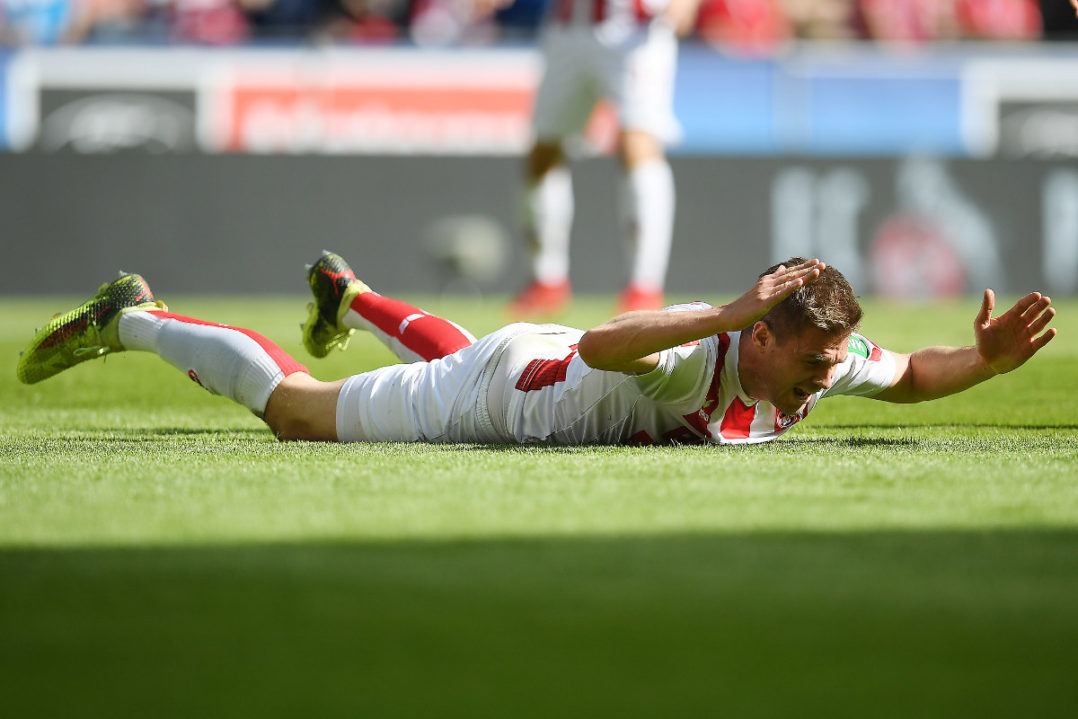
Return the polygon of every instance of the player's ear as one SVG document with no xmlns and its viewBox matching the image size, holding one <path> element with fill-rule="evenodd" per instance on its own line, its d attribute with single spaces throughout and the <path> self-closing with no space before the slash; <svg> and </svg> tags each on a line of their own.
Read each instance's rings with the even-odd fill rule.
<svg viewBox="0 0 1078 719">
<path fill-rule="evenodd" d="M 775 343 L 776 339 L 771 327 L 764 320 L 760 320 L 755 323 L 751 329 L 751 340 L 758 349 L 763 349 L 771 343 Z"/>
</svg>

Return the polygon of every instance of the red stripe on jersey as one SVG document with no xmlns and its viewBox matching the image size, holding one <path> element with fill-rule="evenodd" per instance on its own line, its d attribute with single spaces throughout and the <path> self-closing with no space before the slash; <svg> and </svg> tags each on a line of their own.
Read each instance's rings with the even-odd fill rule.
<svg viewBox="0 0 1078 719">
<path fill-rule="evenodd" d="M 555 15 L 558 20 L 564 23 L 568 23 L 571 19 L 572 11 L 572 0 L 560 0 L 555 10 Z"/>
<path fill-rule="evenodd" d="M 882 349 L 870 341 L 872 348 L 869 359 L 869 361 L 874 361 L 872 362 L 880 361 L 882 357 Z"/>
<path fill-rule="evenodd" d="M 652 16 L 645 7 L 642 0 L 633 0 L 633 7 L 636 19 L 639 23 L 647 20 Z"/>
<path fill-rule="evenodd" d="M 519 378 L 515 386 L 519 390 L 525 392 L 539 390 L 565 380 L 567 375 L 567 368 L 577 352 L 573 351 L 565 358 L 560 360 L 552 359 L 536 359 L 531 361 Z"/>
<path fill-rule="evenodd" d="M 192 318 L 164 311 L 150 310 L 150 314 L 163 319 L 170 319 L 193 325 L 212 327 L 239 332 L 253 340 L 268 354 L 285 376 L 300 372 L 309 374 L 308 369 L 295 360 L 277 345 L 258 333 L 245 329 Z"/>
<path fill-rule="evenodd" d="M 407 303 L 370 292 L 360 293 L 353 301 L 350 308 L 388 335 L 399 339 L 407 348 L 429 361 L 447 356 L 471 344 L 471 340 L 454 325 L 445 319 L 427 313 Z M 415 317 L 405 324 L 404 319 Z"/>
<path fill-rule="evenodd" d="M 728 408 L 723 418 L 720 428 L 720 433 L 723 438 L 731 440 L 736 439 L 745 439 L 749 437 L 751 425 L 756 413 L 757 403 L 750 407 L 746 406 L 739 397 L 735 397 Z"/>
<path fill-rule="evenodd" d="M 716 363 L 711 384 L 705 398 L 705 402 L 699 411 L 684 416 L 685 420 L 705 437 L 709 436 L 708 424 L 711 420 L 711 416 L 718 407 L 719 401 L 719 392 L 721 385 L 721 374 L 730 345 L 730 338 L 727 333 L 718 334 L 719 343 Z"/>
</svg>

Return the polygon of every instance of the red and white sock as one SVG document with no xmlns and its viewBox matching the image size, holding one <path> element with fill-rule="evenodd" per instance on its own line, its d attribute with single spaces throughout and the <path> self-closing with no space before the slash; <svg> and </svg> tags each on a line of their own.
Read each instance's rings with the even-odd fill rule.
<svg viewBox="0 0 1078 719">
<path fill-rule="evenodd" d="M 544 284 L 555 285 L 564 283 L 569 277 L 569 251 L 570 235 L 574 212 L 574 200 L 571 176 L 567 167 L 560 165 L 551 169 L 536 183 L 526 190 L 524 200 L 524 229 L 530 235 L 533 246 L 532 262 L 533 278 Z"/>
<path fill-rule="evenodd" d="M 629 284 L 659 291 L 664 287 L 672 240 L 675 204 L 673 175 L 669 165 L 665 160 L 655 159 L 639 165 L 629 172 L 625 180 L 623 199 L 623 213 L 628 232 L 632 256 Z"/>
<path fill-rule="evenodd" d="M 296 372 L 308 373 L 307 368 L 297 362 L 274 343 L 253 331 L 204 321 L 163 311 L 150 310 L 124 313 L 119 319 L 119 339 L 124 349 L 154 352 L 170 364 L 178 368 L 211 393 L 225 396 L 243 405 L 260 417 L 264 415 L 266 405 L 272 392 L 285 377 Z"/>
<path fill-rule="evenodd" d="M 340 321 L 344 326 L 372 332 L 404 362 L 429 361 L 446 356 L 472 344 L 476 340 L 473 335 L 455 323 L 428 313 L 407 303 L 377 294 L 372 291 L 358 295 Z"/>
</svg>

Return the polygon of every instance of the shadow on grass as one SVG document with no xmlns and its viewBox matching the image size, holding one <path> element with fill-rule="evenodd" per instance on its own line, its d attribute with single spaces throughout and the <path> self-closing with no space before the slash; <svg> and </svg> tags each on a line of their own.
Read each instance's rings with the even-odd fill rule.
<svg viewBox="0 0 1078 719">
<path fill-rule="evenodd" d="M 0 551 L 0 686 L 7 716 L 146 716 L 164 717 L 219 716 L 590 716 L 1064 716 L 1073 710 L 1073 671 L 1078 659 L 1078 530 L 1051 531 L 809 533 L 409 542 L 331 543 L 119 549 L 10 549 Z"/>
</svg>

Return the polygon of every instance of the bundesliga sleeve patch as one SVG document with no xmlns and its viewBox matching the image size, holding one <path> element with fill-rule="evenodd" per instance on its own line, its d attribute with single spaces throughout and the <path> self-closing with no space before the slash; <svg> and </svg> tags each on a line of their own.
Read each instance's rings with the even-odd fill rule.
<svg viewBox="0 0 1078 719">
<path fill-rule="evenodd" d="M 870 361 L 878 361 L 882 354 L 882 350 L 872 342 L 861 336 L 855 334 L 850 336 L 847 352 L 858 355 Z"/>
</svg>

